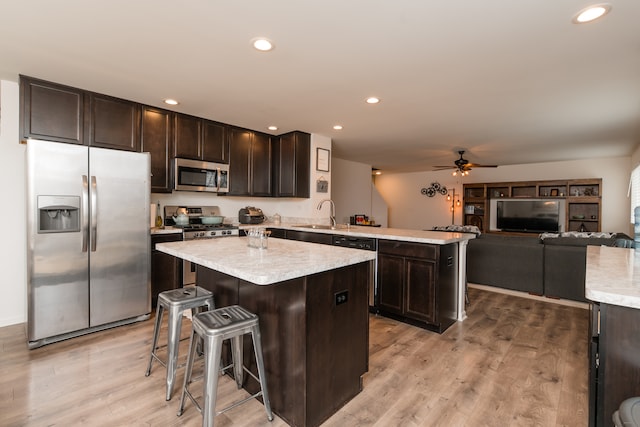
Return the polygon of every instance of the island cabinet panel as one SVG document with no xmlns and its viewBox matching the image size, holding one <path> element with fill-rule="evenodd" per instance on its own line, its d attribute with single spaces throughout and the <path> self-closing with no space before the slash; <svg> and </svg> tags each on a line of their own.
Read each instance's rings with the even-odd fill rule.
<svg viewBox="0 0 640 427">
<path fill-rule="evenodd" d="M 318 426 L 362 390 L 361 376 L 368 370 L 368 286 L 370 261 L 269 285 L 257 285 L 199 266 L 197 270 L 197 284 L 213 292 L 216 307 L 239 304 L 259 316 L 268 388 L 273 411 L 292 426 Z M 250 339 L 245 336 L 244 345 L 245 364 L 257 375 L 257 370 Z M 246 375 L 244 387 L 252 394 L 260 388 L 255 380 Z"/>
<path fill-rule="evenodd" d="M 20 81 L 20 93 L 21 107 L 20 134 L 21 138 L 41 139 L 82 145 L 84 134 L 84 92 L 78 89 L 21 76 Z"/>
<path fill-rule="evenodd" d="M 144 106 L 142 110 L 142 152 L 150 152 L 151 162 L 151 191 L 155 193 L 170 193 L 172 189 L 171 174 L 171 164 L 170 166 L 173 139 L 172 136 L 172 119 L 173 113 L 165 110 Z"/>
<path fill-rule="evenodd" d="M 141 106 L 136 103 L 99 94 L 90 93 L 86 98 L 88 103 L 89 120 L 88 133 L 86 140 L 90 146 L 103 148 L 133 151 L 140 151 L 140 114 Z"/>
<path fill-rule="evenodd" d="M 640 396 L 640 335 L 637 328 L 640 323 L 640 310 L 627 307 L 601 303 L 592 305 L 592 316 L 590 328 L 591 336 L 590 379 L 589 387 L 590 397 L 590 407 L 589 426 L 604 426 L 611 425 L 612 416 L 623 401 L 629 398 Z"/>
<path fill-rule="evenodd" d="M 378 293 L 377 308 L 381 314 L 441 333 L 456 321 L 457 244 L 441 245 L 424 244 L 396 241 L 378 240 Z"/>
<path fill-rule="evenodd" d="M 182 286 L 182 260 L 171 255 L 156 250 L 156 244 L 165 242 L 178 241 L 182 240 L 181 234 L 161 234 L 151 236 L 151 278 L 152 300 L 152 307 L 156 307 L 159 293 L 167 290 L 176 289 Z"/>
</svg>

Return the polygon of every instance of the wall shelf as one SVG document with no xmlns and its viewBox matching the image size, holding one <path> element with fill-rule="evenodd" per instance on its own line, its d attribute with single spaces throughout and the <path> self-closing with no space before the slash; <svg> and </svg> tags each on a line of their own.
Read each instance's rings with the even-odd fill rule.
<svg viewBox="0 0 640 427">
<path fill-rule="evenodd" d="M 489 231 L 490 219 L 490 203 L 491 199 L 510 198 L 524 199 L 529 198 L 557 198 L 566 200 L 565 231 L 580 231 L 581 228 L 591 232 L 601 231 L 601 210 L 602 178 L 586 179 L 531 181 L 463 184 L 463 204 L 464 208 L 463 225 L 476 225 L 483 231 Z"/>
</svg>

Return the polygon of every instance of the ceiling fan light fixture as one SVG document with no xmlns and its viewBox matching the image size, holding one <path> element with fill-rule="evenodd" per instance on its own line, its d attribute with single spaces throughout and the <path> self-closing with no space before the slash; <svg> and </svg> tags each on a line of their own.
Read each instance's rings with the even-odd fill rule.
<svg viewBox="0 0 640 427">
<path fill-rule="evenodd" d="M 611 5 L 607 4 L 596 4 L 598 5 L 593 5 L 581 10 L 575 15 L 573 19 L 573 23 L 579 24 L 591 22 L 607 14 L 611 9 Z"/>
</svg>

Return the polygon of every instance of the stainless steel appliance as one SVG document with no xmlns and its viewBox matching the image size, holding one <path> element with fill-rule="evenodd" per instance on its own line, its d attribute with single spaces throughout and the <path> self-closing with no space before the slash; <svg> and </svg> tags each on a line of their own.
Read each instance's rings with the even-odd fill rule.
<svg viewBox="0 0 640 427">
<path fill-rule="evenodd" d="M 248 206 L 239 210 L 239 222 L 242 224 L 259 224 L 265 221 L 265 217 L 261 209 L 253 207 Z"/>
<path fill-rule="evenodd" d="M 238 227 L 230 224 L 220 223 L 222 224 L 208 225 L 202 224 L 202 217 L 213 216 L 220 216 L 219 206 L 172 206 L 166 205 L 164 209 L 165 225 L 181 228 L 183 240 L 208 239 L 213 238 L 239 236 L 239 231 Z M 195 285 L 195 265 L 189 261 L 183 260 L 183 276 L 182 285 Z M 178 218 L 181 214 L 188 216 L 188 224 L 176 224 L 174 218 Z"/>
<path fill-rule="evenodd" d="M 377 240 L 373 238 L 358 237 L 338 235 L 334 235 L 332 239 L 332 244 L 338 246 L 353 248 L 372 251 L 377 251 Z M 376 255 L 376 260 L 372 264 L 370 271 L 370 277 L 369 284 L 370 282 L 369 295 L 369 307 L 376 307 L 377 303 L 376 302 L 378 292 L 377 287 L 377 253 Z"/>
<path fill-rule="evenodd" d="M 95 331 L 148 318 L 151 310 L 150 291 L 150 247 L 149 234 L 150 162 L 148 153 L 135 153 L 35 140 L 28 140 L 27 145 L 27 213 L 28 250 L 27 265 L 28 295 L 28 346 L 32 348 Z"/>
<path fill-rule="evenodd" d="M 174 175 L 175 181 L 174 186 L 175 190 L 204 192 L 227 193 L 229 190 L 229 164 L 214 163 L 187 159 L 176 158 L 174 161 Z"/>
</svg>

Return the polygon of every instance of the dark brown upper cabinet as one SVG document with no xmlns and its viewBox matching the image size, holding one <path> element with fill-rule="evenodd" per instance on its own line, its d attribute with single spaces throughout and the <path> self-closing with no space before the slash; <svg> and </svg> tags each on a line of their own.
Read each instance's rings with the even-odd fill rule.
<svg viewBox="0 0 640 427">
<path fill-rule="evenodd" d="M 212 121 L 181 114 L 175 114 L 175 146 L 174 157 L 212 162 L 225 163 L 229 163 L 229 145 L 226 125 Z"/>
<path fill-rule="evenodd" d="M 173 117 L 174 113 L 152 107 L 142 106 L 142 123 L 141 127 L 142 141 L 142 152 L 150 152 L 151 160 L 151 191 L 155 193 L 170 193 L 172 189 L 171 170 L 171 155 L 173 147 L 173 135 L 172 131 Z"/>
<path fill-rule="evenodd" d="M 302 132 L 294 131 L 274 138 L 273 153 L 274 190 L 273 195 L 277 197 L 287 197 L 306 198 L 310 197 L 310 134 Z"/>
<path fill-rule="evenodd" d="M 207 120 L 203 120 L 202 127 L 203 131 L 202 140 L 202 160 L 212 162 L 225 163 L 225 164 L 229 163 L 229 144 L 227 126 L 223 124 Z"/>
<path fill-rule="evenodd" d="M 91 93 L 86 99 L 89 107 L 84 109 L 89 112 L 89 126 L 84 128 L 89 130 L 88 137 L 84 139 L 90 146 L 131 151 L 140 151 L 140 104 L 103 95 Z"/>
<path fill-rule="evenodd" d="M 243 196 L 271 196 L 271 172 L 272 168 L 271 157 L 271 136 L 265 134 L 237 128 L 231 128 L 229 142 L 229 160 L 230 170 L 229 175 L 230 195 Z"/>
<path fill-rule="evenodd" d="M 30 138 L 77 144 L 83 144 L 84 130 L 84 92 L 78 89 L 34 79 L 24 76 L 20 76 L 21 115 L 20 126 L 20 132 L 21 138 Z"/>
<path fill-rule="evenodd" d="M 176 114 L 174 128 L 175 137 L 174 142 L 174 157 L 201 160 L 201 148 L 202 120 L 199 118 L 182 114 Z"/>
</svg>

